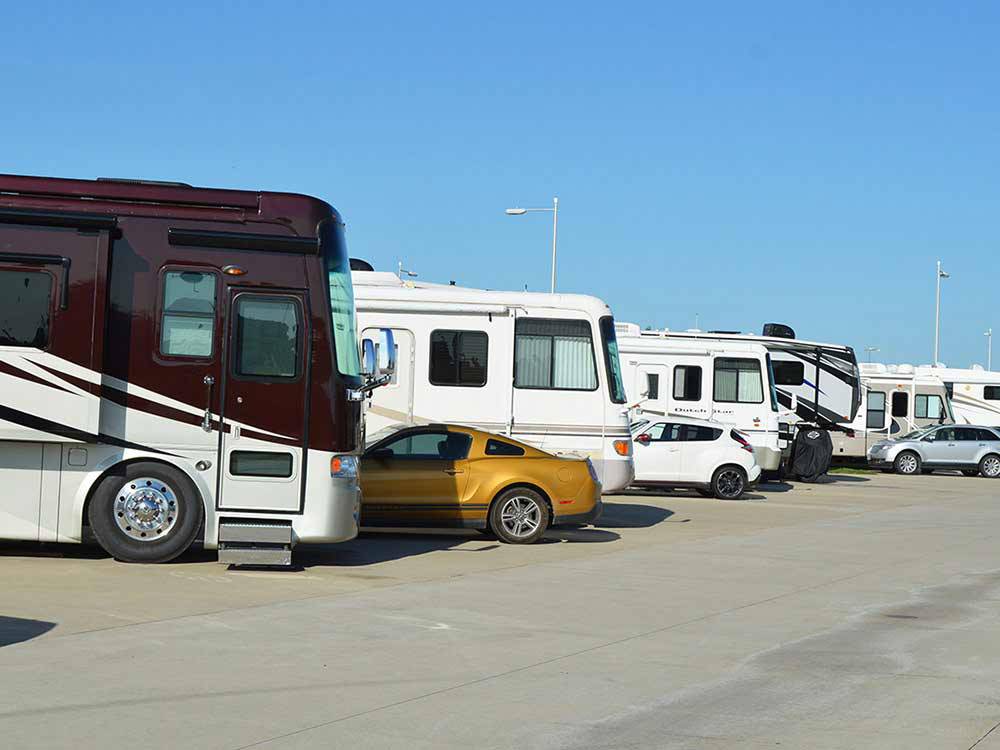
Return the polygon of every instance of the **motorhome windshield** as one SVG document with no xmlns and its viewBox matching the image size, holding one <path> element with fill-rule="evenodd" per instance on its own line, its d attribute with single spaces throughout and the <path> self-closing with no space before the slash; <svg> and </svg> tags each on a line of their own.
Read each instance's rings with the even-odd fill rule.
<svg viewBox="0 0 1000 750">
<path fill-rule="evenodd" d="M 766 353 L 766 361 L 768 373 L 770 400 L 772 412 L 778 413 L 779 410 L 775 377 L 772 361 L 770 353 Z"/>
<path fill-rule="evenodd" d="M 351 377 L 359 377 L 361 373 L 358 340 L 356 331 L 354 294 L 342 226 L 331 220 L 325 220 L 320 227 L 320 246 L 328 276 L 334 345 L 337 365 L 340 374 Z"/>
<path fill-rule="evenodd" d="M 623 382 L 618 347 L 615 330 L 614 321 L 611 316 L 606 316 L 600 319 L 600 326 L 604 356 L 611 400 L 614 404 L 626 404 L 626 397 Z"/>
</svg>

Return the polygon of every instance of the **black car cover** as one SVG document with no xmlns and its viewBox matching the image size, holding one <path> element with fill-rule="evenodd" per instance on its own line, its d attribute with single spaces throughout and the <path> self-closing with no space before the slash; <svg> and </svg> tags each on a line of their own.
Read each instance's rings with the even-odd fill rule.
<svg viewBox="0 0 1000 750">
<path fill-rule="evenodd" d="M 801 481 L 806 482 L 816 482 L 827 473 L 831 464 L 833 452 L 832 440 L 828 431 L 808 425 L 800 425 L 793 445 L 790 461 L 790 473 Z"/>
</svg>

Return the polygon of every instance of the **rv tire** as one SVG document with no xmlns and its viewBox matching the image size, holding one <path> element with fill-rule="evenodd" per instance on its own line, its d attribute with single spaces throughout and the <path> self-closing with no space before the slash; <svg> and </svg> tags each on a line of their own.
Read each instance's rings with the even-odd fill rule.
<svg viewBox="0 0 1000 750">
<path fill-rule="evenodd" d="M 89 504 L 88 517 L 91 529 L 101 547 L 119 561 L 134 563 L 160 563 L 172 560 L 187 550 L 195 539 L 202 524 L 204 509 L 201 497 L 191 480 L 180 469 L 157 462 L 143 461 L 116 467 L 99 481 Z"/>
</svg>

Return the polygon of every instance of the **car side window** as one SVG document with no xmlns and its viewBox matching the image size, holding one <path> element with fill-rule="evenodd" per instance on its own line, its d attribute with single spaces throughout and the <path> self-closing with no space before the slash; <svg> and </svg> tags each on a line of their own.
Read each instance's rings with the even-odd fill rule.
<svg viewBox="0 0 1000 750">
<path fill-rule="evenodd" d="M 992 431 L 988 429 L 983 428 L 979 428 L 977 431 L 979 441 L 995 441 L 1000 440 L 996 434 Z"/>
<path fill-rule="evenodd" d="M 952 441 L 956 440 L 955 429 L 951 428 L 938 430 L 934 434 L 936 441 Z"/>
<path fill-rule="evenodd" d="M 642 432 L 649 435 L 652 441 L 658 441 L 662 440 L 666 425 L 663 423 L 657 423 L 650 426 Z"/>
<path fill-rule="evenodd" d="M 488 456 L 522 456 L 526 453 L 522 447 L 502 441 L 494 439 L 488 439 L 485 448 L 485 454 Z"/>
<path fill-rule="evenodd" d="M 655 436 L 651 435 L 655 441 L 668 442 L 673 442 L 680 439 L 681 425 L 666 423 L 659 423 L 655 426 L 660 430 Z"/>
<path fill-rule="evenodd" d="M 717 429 L 702 425 L 684 425 L 682 440 L 688 442 L 704 442 L 713 441 L 721 435 L 722 431 Z"/>
<path fill-rule="evenodd" d="M 970 442 L 979 440 L 979 431 L 972 428 L 956 428 L 956 439 L 960 441 L 968 441 Z"/>
<path fill-rule="evenodd" d="M 387 458 L 417 460 L 442 460 L 453 461 L 467 458 L 471 442 L 471 436 L 464 433 L 441 431 L 426 431 L 428 432 L 411 433 L 374 447 L 369 455 L 378 458 Z"/>
</svg>

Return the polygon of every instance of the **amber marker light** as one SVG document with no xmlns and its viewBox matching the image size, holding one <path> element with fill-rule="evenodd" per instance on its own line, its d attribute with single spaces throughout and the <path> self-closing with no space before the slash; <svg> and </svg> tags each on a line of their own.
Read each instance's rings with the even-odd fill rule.
<svg viewBox="0 0 1000 750">
<path fill-rule="evenodd" d="M 247 271 L 243 268 L 239 266 L 233 265 L 228 265 L 222 268 L 222 272 L 227 275 L 234 276 L 241 276 L 246 275 Z"/>
<path fill-rule="evenodd" d="M 613 447 L 618 455 L 625 457 L 629 456 L 631 452 L 631 442 L 628 440 L 615 440 L 613 443 Z"/>
</svg>

